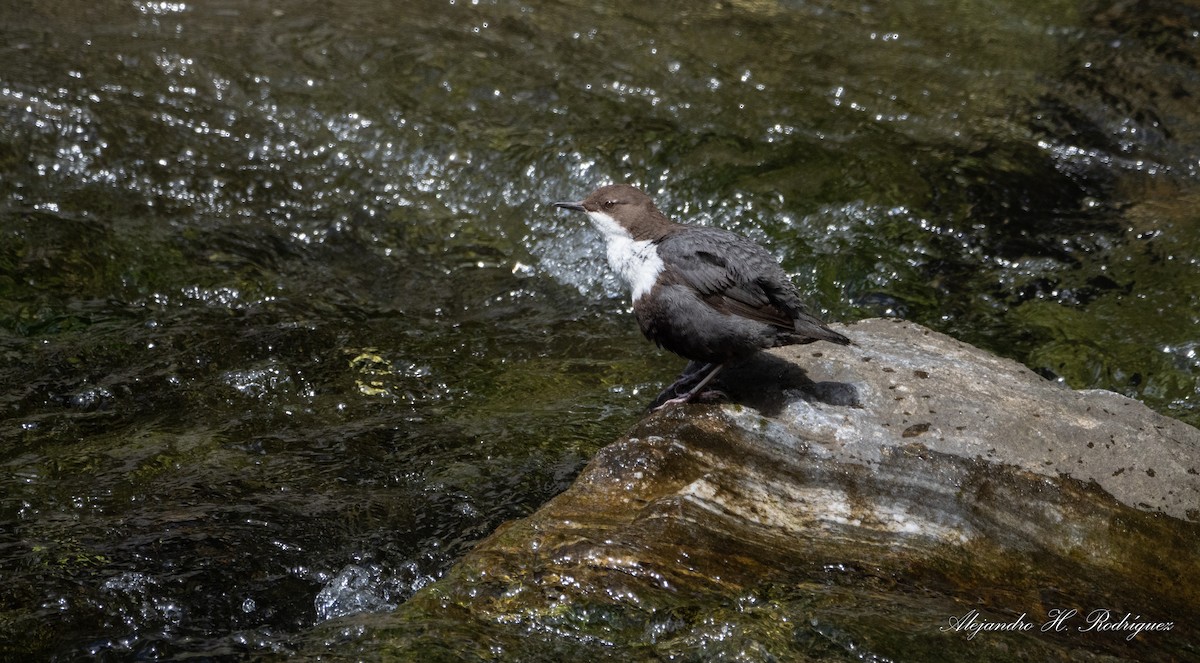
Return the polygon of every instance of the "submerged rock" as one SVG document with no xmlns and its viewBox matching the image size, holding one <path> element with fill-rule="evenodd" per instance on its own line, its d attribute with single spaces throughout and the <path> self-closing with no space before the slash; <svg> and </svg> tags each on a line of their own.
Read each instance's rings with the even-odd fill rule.
<svg viewBox="0 0 1200 663">
<path fill-rule="evenodd" d="M 626 438 L 603 449 L 569 489 L 529 517 L 504 526 L 470 552 L 446 577 L 421 591 L 395 613 L 331 621 L 322 633 L 330 654 L 354 656 L 380 649 L 440 660 L 923 660 L 1200 660 L 1200 432 L 1109 391 L 1071 391 L 1015 364 L 911 323 L 872 319 L 841 329 L 858 343 L 846 348 L 814 343 L 764 354 L 725 375 L 722 387 L 733 404 L 681 406 L 646 418 Z"/>
</svg>

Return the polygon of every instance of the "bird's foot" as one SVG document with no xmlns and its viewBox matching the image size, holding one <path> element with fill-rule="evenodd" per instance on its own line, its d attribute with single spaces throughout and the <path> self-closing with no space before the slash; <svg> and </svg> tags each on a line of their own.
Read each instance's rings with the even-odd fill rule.
<svg viewBox="0 0 1200 663">
<path fill-rule="evenodd" d="M 727 394 L 722 390 L 706 390 L 693 394 L 691 392 L 668 400 L 651 410 L 655 412 L 665 409 L 669 406 L 691 402 L 694 403 L 714 403 L 719 401 L 728 399 Z"/>
<path fill-rule="evenodd" d="M 699 382 L 685 393 L 665 401 L 651 410 L 657 412 L 669 406 L 700 400 L 707 403 L 709 394 L 716 394 L 723 397 L 724 393 L 714 390 L 702 391 L 705 386 L 724 368 L 724 364 L 708 364 L 703 366 L 703 370 L 710 370 Z M 695 375 L 699 374 L 700 370 L 685 371 L 686 382 L 682 377 L 668 391 L 676 388 L 682 383 L 686 384 L 694 381 Z"/>
</svg>

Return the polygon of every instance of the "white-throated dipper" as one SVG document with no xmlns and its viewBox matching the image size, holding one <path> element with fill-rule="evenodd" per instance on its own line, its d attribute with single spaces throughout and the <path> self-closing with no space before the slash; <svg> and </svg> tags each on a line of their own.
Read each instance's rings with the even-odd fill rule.
<svg viewBox="0 0 1200 663">
<path fill-rule="evenodd" d="M 762 349 L 822 340 L 844 345 L 851 341 L 808 313 L 796 289 L 776 260 L 760 245 L 740 235 L 721 229 L 675 223 L 658 210 L 647 195 L 627 183 L 601 187 L 582 201 L 553 203 L 559 208 L 584 212 L 606 240 L 609 265 L 631 288 L 634 314 L 644 335 L 658 345 L 693 362 L 668 390 L 673 394 L 699 380 L 688 392 L 664 402 L 660 407 L 691 400 L 725 367 Z"/>
</svg>

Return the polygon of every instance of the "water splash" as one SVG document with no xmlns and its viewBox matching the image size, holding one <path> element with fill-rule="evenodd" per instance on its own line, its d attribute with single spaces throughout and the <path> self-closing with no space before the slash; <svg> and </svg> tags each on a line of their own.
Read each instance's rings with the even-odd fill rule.
<svg viewBox="0 0 1200 663">
<path fill-rule="evenodd" d="M 412 563 L 402 568 L 398 575 L 376 563 L 348 564 L 327 582 L 317 595 L 314 602 L 318 622 L 363 612 L 384 612 L 393 610 L 413 593 L 432 581 L 432 577 L 418 573 L 416 565 Z"/>
</svg>

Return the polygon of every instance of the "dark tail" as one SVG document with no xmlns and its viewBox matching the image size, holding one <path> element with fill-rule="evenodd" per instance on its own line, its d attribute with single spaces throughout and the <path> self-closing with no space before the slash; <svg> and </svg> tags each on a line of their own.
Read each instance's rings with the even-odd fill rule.
<svg viewBox="0 0 1200 663">
<path fill-rule="evenodd" d="M 822 321 L 806 313 L 802 313 L 794 320 L 795 334 L 815 340 L 823 340 L 842 345 L 851 345 L 851 340 L 845 336 L 828 328 Z"/>
</svg>

